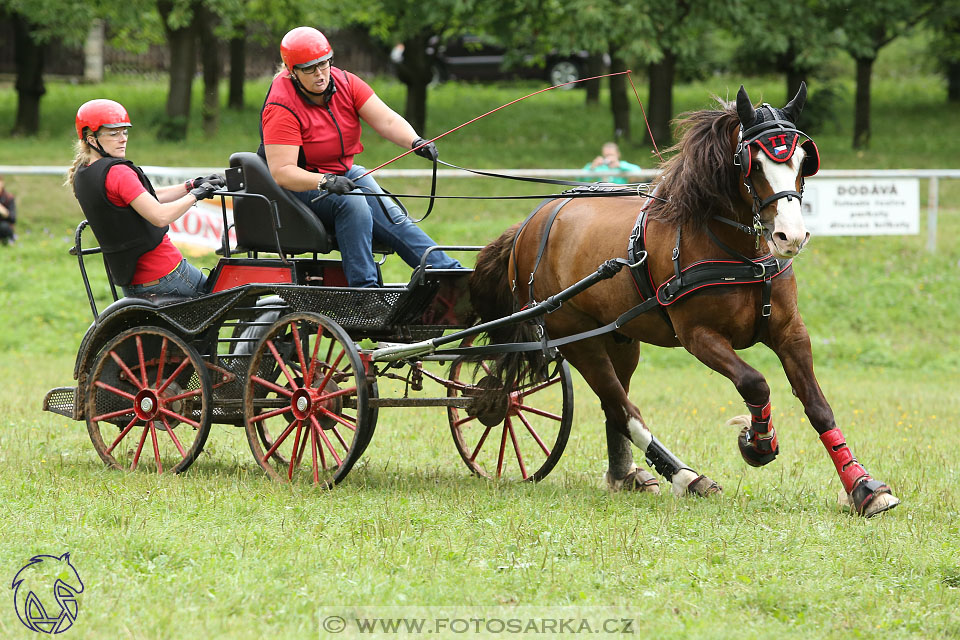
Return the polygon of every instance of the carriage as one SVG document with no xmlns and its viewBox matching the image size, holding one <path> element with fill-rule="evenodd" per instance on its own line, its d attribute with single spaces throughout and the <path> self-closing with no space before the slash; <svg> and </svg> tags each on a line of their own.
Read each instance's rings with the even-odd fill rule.
<svg viewBox="0 0 960 640">
<path fill-rule="evenodd" d="M 547 476 L 562 454 L 572 425 L 573 394 L 570 370 L 562 360 L 547 380 L 498 394 L 490 360 L 449 353 L 377 360 L 378 353 L 467 329 L 473 320 L 467 283 L 472 270 L 438 270 L 429 267 L 429 250 L 407 283 L 360 289 L 347 287 L 340 261 L 323 255 L 336 248 L 336 241 L 304 204 L 279 189 L 259 155 L 243 152 L 231 155 L 226 189 L 219 192 L 225 220 L 221 258 L 208 277 L 208 294 L 192 299 L 118 298 L 113 281 L 109 280 L 114 302 L 98 313 L 84 259 L 101 249 L 81 246 L 86 220 L 76 230 L 74 248 L 94 318 L 79 347 L 74 372 L 77 386 L 52 389 L 44 398 L 43 409 L 86 423 L 91 441 L 104 462 L 112 468 L 182 473 L 200 456 L 213 423 L 243 427 L 254 458 L 271 478 L 333 486 L 347 475 L 371 441 L 381 408 L 436 407 L 446 412 L 454 444 L 467 468 L 476 475 L 537 480 Z M 237 248 L 228 246 L 225 198 L 232 197 Z M 477 332 L 468 331 L 454 339 L 468 348 Z M 391 380 L 395 398 L 379 395 L 384 380 Z M 481 247 L 443 246 L 446 251 L 476 251 Z"/>
<path fill-rule="evenodd" d="M 627 394 L 642 343 L 683 348 L 733 384 L 749 412 L 735 418 L 738 450 L 746 463 L 757 468 L 773 462 L 779 453 L 768 382 L 735 352 L 761 342 L 779 356 L 784 372 L 841 479 L 840 504 L 867 518 L 895 507 L 900 500 L 855 458 L 814 375 L 810 339 L 799 312 L 792 262 L 810 239 L 802 218 L 803 181 L 819 171 L 820 155 L 812 139 L 794 125 L 807 97 L 804 85 L 781 110 L 766 103 L 755 109 L 742 85 L 735 102 L 691 113 L 680 123 L 683 134 L 651 193 L 641 185 L 580 188 L 547 198 L 524 220 L 484 247 L 440 247 L 452 251 L 480 250 L 474 271 L 430 269 L 428 252 L 408 283 L 365 289 L 347 288 L 339 261 L 319 258 L 336 243 L 308 209 L 276 186 L 263 162 L 254 154 L 233 154 L 223 197 L 233 196 L 238 248 L 247 257 L 234 257 L 224 235 L 222 259 L 209 278 L 210 293 L 194 300 L 150 301 L 123 298 L 97 313 L 82 259 L 98 249 L 82 249 L 78 227 L 75 247 L 95 320 L 82 341 L 73 373 L 79 385 L 49 391 L 43 408 L 85 422 L 99 456 L 111 467 L 184 471 L 201 452 L 212 422 L 243 427 L 255 460 L 274 480 L 304 478 L 328 487 L 343 479 L 371 441 L 381 407 L 443 407 L 461 460 L 476 475 L 540 480 L 554 468 L 568 440 L 574 402 L 568 361 L 599 398 L 607 435 L 608 487 L 659 493 L 659 480 L 633 463 L 633 445 L 678 495 L 710 496 L 721 486 L 682 461 L 654 436 Z M 439 385 L 442 397 L 411 397 L 427 383 Z M 397 393 L 380 395 L 380 384 L 389 381 Z M 142 460 L 148 434 L 154 461 Z"/>
</svg>

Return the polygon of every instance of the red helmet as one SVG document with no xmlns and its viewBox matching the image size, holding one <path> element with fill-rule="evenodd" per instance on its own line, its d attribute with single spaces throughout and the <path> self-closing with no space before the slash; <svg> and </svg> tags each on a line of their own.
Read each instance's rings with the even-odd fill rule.
<svg viewBox="0 0 960 640">
<path fill-rule="evenodd" d="M 95 132 L 102 127 L 110 128 L 127 127 L 132 126 L 126 110 L 120 103 L 107 99 L 95 99 L 84 103 L 78 110 L 76 117 L 76 127 L 78 138 L 82 141 L 84 127 L 88 127 L 91 131 Z"/>
<path fill-rule="evenodd" d="M 292 29 L 284 36 L 281 43 L 281 57 L 287 68 L 291 70 L 296 66 L 312 64 L 330 59 L 333 55 L 333 50 L 325 36 L 317 29 L 310 27 L 303 26 Z"/>
</svg>

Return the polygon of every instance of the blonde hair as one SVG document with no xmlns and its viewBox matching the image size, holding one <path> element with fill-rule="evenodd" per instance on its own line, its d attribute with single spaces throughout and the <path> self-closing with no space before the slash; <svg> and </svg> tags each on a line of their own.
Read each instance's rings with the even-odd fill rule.
<svg viewBox="0 0 960 640">
<path fill-rule="evenodd" d="M 84 140 L 77 140 L 74 146 L 75 156 L 71 167 L 68 168 L 64 185 L 67 186 L 73 186 L 76 172 L 80 166 L 90 164 L 101 156 Z M 85 127 L 83 132 L 85 137 L 90 133 L 89 129 Z"/>
</svg>

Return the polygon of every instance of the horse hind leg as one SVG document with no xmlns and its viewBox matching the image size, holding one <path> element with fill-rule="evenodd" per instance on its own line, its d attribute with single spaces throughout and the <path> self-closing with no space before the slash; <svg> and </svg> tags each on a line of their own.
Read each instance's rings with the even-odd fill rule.
<svg viewBox="0 0 960 640">
<path fill-rule="evenodd" d="M 626 491 L 639 491 L 660 494 L 660 487 L 657 478 L 642 468 L 635 464 L 632 452 L 632 442 L 607 420 L 606 425 L 606 435 L 609 465 L 605 478 L 608 489 L 613 492 Z"/>
</svg>

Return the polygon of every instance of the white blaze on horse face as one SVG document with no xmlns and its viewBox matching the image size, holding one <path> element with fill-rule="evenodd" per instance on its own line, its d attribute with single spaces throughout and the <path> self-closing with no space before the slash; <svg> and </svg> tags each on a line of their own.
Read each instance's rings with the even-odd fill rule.
<svg viewBox="0 0 960 640">
<path fill-rule="evenodd" d="M 801 203 L 797 197 L 782 197 L 770 205 L 776 210 L 771 230 L 769 223 L 763 223 L 768 232 L 768 244 L 772 254 L 782 258 L 792 258 L 800 252 L 810 236 L 803 221 Z M 773 193 L 797 190 L 796 179 L 806 152 L 802 148 L 797 147 L 790 161 L 779 163 L 768 158 L 761 151 L 755 161 L 762 165 L 764 177 Z"/>
</svg>

